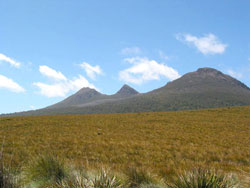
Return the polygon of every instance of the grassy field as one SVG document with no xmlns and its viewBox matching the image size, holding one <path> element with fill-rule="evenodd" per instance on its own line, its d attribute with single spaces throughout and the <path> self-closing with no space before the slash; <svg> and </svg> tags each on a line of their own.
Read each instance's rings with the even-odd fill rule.
<svg viewBox="0 0 250 188">
<path fill-rule="evenodd" d="M 250 107 L 235 107 L 229 108 L 194 111 L 185 111 L 161 113 L 110 114 L 104 115 L 69 115 L 47 116 L 21 117 L 0 117 L 0 143 L 2 142 L 4 146 L 4 158 L 6 163 L 15 166 L 24 165 L 36 156 L 51 153 L 72 163 L 85 165 L 91 168 L 108 167 L 116 171 L 124 170 L 129 166 L 134 166 L 143 168 L 160 175 L 171 175 L 186 170 L 190 170 L 196 167 L 213 168 L 226 172 L 234 172 L 241 175 L 249 176 L 250 172 Z"/>
</svg>

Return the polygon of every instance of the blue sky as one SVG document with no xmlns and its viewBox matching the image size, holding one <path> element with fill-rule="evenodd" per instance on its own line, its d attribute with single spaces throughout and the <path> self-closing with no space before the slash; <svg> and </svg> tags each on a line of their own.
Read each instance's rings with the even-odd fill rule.
<svg viewBox="0 0 250 188">
<path fill-rule="evenodd" d="M 140 92 L 146 92 L 164 85 L 168 82 L 177 78 L 188 72 L 194 71 L 201 67 L 213 67 L 238 79 L 250 87 L 250 0 L 211 0 L 207 1 L 193 0 L 128 0 L 124 1 L 112 0 L 42 0 L 38 1 L 30 0 L 6 0 L 0 2 L 0 113 L 6 113 L 41 108 L 59 101 L 72 94 L 82 87 L 92 87 L 103 93 L 114 94 L 125 82 Z"/>
</svg>

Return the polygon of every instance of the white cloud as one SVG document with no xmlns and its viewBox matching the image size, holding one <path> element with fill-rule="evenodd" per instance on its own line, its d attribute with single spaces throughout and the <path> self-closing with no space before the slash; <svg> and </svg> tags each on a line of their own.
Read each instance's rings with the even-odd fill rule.
<svg viewBox="0 0 250 188">
<path fill-rule="evenodd" d="M 220 42 L 218 38 L 213 34 L 208 34 L 203 37 L 197 37 L 190 34 L 186 34 L 182 35 L 183 34 L 179 34 L 176 36 L 177 40 L 178 40 L 186 42 L 189 44 L 194 45 L 199 51 L 205 55 L 212 54 L 220 54 L 224 53 L 227 47 L 227 45 Z"/>
<path fill-rule="evenodd" d="M 23 88 L 18 84 L 11 79 L 6 77 L 2 75 L 0 75 L 0 88 L 8 89 L 8 90 L 18 93 L 23 92 L 26 90 Z"/>
<path fill-rule="evenodd" d="M 121 50 L 121 54 L 126 55 L 137 55 L 142 53 L 141 49 L 138 47 L 127 47 L 129 48 L 125 48 Z"/>
<path fill-rule="evenodd" d="M 81 75 L 79 75 L 79 76 L 70 81 L 69 83 L 71 90 L 78 90 L 84 87 L 88 87 L 94 89 L 96 89 L 97 91 L 97 89 L 93 84 L 89 83 L 89 82 L 86 78 Z"/>
<path fill-rule="evenodd" d="M 43 83 L 39 82 L 36 82 L 32 84 L 36 86 L 40 89 L 40 94 L 51 98 L 52 97 L 63 97 L 70 91 L 68 90 L 70 89 L 66 88 L 64 83 L 48 84 Z"/>
<path fill-rule="evenodd" d="M 92 79 L 95 79 L 96 77 L 96 75 L 100 75 L 104 73 L 102 71 L 100 67 L 101 66 L 95 65 L 97 66 L 92 66 L 89 64 L 85 62 L 84 61 L 81 65 L 80 63 L 81 68 L 83 68 L 88 76 Z"/>
<path fill-rule="evenodd" d="M 241 72 L 237 72 L 230 69 L 230 70 L 227 71 L 228 74 L 233 77 L 239 79 L 243 77 L 243 74 Z"/>
<path fill-rule="evenodd" d="M 18 62 L 11 58 L 6 56 L 6 55 L 0 53 L 0 61 L 3 61 L 8 63 L 12 66 L 16 67 L 16 68 L 20 67 L 21 63 Z"/>
<path fill-rule="evenodd" d="M 40 66 L 39 69 L 40 73 L 50 78 L 52 78 L 56 80 L 62 80 L 66 81 L 68 79 L 60 72 L 58 72 L 51 68 L 47 66 L 43 65 L 44 66 Z"/>
<path fill-rule="evenodd" d="M 136 84 L 141 84 L 146 81 L 155 80 L 159 80 L 161 76 L 162 77 L 165 77 L 171 80 L 173 80 L 179 78 L 180 76 L 178 72 L 172 68 L 164 64 L 160 64 L 154 60 L 150 60 L 146 58 L 134 57 L 136 58 L 128 58 L 124 60 L 124 61 L 129 63 L 133 65 L 129 68 L 122 71 L 120 71 L 119 76 L 120 79 L 126 82 L 128 82 Z"/>
<path fill-rule="evenodd" d="M 72 91 L 76 91 L 84 87 L 88 87 L 91 88 L 96 89 L 94 85 L 90 83 L 89 82 L 86 78 L 81 75 L 72 79 L 72 80 L 67 79 L 64 75 L 60 72 L 55 71 L 56 70 L 50 69 L 54 71 L 52 71 L 49 72 L 54 74 L 49 74 L 48 71 L 46 71 L 46 75 L 49 77 L 55 78 L 55 82 L 51 84 L 41 83 L 43 82 L 36 82 L 32 84 L 40 89 L 40 94 L 47 97 L 65 97 L 68 93 Z M 41 71 L 41 68 L 40 71 L 43 74 L 45 74 L 44 71 Z M 48 69 L 47 68 L 44 70 L 49 70 L 50 70 L 49 66 Z M 45 67 L 47 67 L 47 66 L 43 66 Z"/>
<path fill-rule="evenodd" d="M 248 61 L 250 61 L 250 58 L 248 58 Z"/>
</svg>

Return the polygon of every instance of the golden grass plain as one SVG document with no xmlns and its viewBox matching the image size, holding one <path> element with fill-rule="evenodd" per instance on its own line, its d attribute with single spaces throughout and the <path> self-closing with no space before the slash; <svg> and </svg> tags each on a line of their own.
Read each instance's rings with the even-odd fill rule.
<svg viewBox="0 0 250 188">
<path fill-rule="evenodd" d="M 192 111 L 187 111 L 151 113 L 111 114 L 81 115 L 29 116 L 31 117 L 0 117 L 0 143 L 3 143 L 5 162 L 14 166 L 23 166 L 36 156 L 50 153 L 58 156 L 74 164 L 81 164 L 93 168 L 108 167 L 116 171 L 124 170 L 129 166 L 134 166 L 145 169 L 157 174 L 164 175 L 169 175 L 199 167 L 214 168 L 226 172 L 231 172 L 249 176 L 250 172 L 250 107 L 238 107 Z"/>
</svg>

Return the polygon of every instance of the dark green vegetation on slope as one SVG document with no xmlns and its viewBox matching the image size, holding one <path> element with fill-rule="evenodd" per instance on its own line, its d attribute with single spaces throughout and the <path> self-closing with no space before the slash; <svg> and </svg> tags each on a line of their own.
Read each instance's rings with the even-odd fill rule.
<svg viewBox="0 0 250 188">
<path fill-rule="evenodd" d="M 250 105 L 250 89 L 245 85 L 239 81 L 212 68 L 202 68 L 194 72 L 186 74 L 180 78 L 167 84 L 163 87 L 144 94 L 139 94 L 138 92 L 126 85 L 118 92 L 113 95 L 104 95 L 92 89 L 86 88 L 81 89 L 79 92 L 56 104 L 40 110 L 11 114 L 12 116 L 23 115 L 74 114 L 105 113 L 119 113 L 142 112 L 162 112 L 166 111 L 189 110 L 197 109 L 214 108 L 232 106 L 239 106 Z"/>
<path fill-rule="evenodd" d="M 6 163 L 15 166 L 26 163 L 35 156 L 42 154 L 52 153 L 59 157 L 76 164 L 82 164 L 87 165 L 92 168 L 108 167 L 116 171 L 124 170 L 129 166 L 133 166 L 150 170 L 152 173 L 168 175 L 169 176 L 185 170 L 191 170 L 195 167 L 200 167 L 205 168 L 209 167 L 221 170 L 225 172 L 233 172 L 243 176 L 249 175 L 250 171 L 250 107 L 232 107 L 234 108 L 215 109 L 196 111 L 162 112 L 160 113 L 148 113 L 92 115 L 68 115 L 46 116 L 16 117 L 0 117 L 0 140 L 4 140 L 4 150 Z"/>
</svg>

